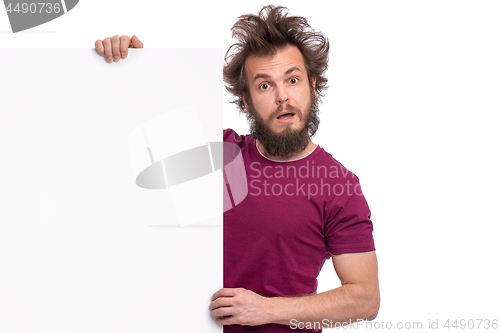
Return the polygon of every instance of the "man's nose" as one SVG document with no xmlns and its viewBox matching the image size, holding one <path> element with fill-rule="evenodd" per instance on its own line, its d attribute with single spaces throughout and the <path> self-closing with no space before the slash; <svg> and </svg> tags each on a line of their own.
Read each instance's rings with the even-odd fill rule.
<svg viewBox="0 0 500 333">
<path fill-rule="evenodd" d="M 279 105 L 284 104 L 282 103 L 287 103 L 289 99 L 288 93 L 285 87 L 283 86 L 278 85 L 276 88 L 276 104 Z"/>
</svg>

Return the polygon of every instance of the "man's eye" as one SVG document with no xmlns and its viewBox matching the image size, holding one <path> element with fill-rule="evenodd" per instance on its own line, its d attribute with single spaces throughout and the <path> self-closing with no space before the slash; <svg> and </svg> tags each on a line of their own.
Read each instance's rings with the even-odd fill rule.
<svg viewBox="0 0 500 333">
<path fill-rule="evenodd" d="M 288 81 L 292 84 L 296 84 L 298 81 L 298 79 L 296 78 L 292 78 Z"/>
<path fill-rule="evenodd" d="M 269 88 L 269 84 L 265 83 L 261 85 L 260 88 L 261 89 L 265 90 Z"/>
</svg>

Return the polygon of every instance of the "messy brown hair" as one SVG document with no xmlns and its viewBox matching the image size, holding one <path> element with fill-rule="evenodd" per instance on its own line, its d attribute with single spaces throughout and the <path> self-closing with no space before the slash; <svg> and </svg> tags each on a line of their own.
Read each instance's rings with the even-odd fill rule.
<svg viewBox="0 0 500 333">
<path fill-rule="evenodd" d="M 236 97 L 231 101 L 239 106 L 241 112 L 247 112 L 242 99 L 242 94 L 250 97 L 245 72 L 245 61 L 249 55 L 264 56 L 274 55 L 280 50 L 289 45 L 295 45 L 300 51 L 304 60 L 309 81 L 312 87 L 312 78 L 317 79 L 314 89 L 316 102 L 321 101 L 322 91 L 327 88 L 327 79 L 325 74 L 328 64 L 329 43 L 327 38 L 320 32 L 315 32 L 310 26 L 306 18 L 297 16 L 289 16 L 287 7 L 270 5 L 262 8 L 258 15 L 250 14 L 240 16 L 238 21 L 232 27 L 232 37 L 238 41 L 228 49 L 225 58 L 225 65 L 223 71 L 223 76 L 227 91 Z"/>
</svg>

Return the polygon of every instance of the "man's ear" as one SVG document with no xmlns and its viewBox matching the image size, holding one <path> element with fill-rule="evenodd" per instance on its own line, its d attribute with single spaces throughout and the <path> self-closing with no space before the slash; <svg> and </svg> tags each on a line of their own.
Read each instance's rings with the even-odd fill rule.
<svg viewBox="0 0 500 333">
<path fill-rule="evenodd" d="M 248 101 L 246 95 L 243 93 L 242 92 L 241 96 L 240 96 L 244 104 L 246 110 L 248 110 Z"/>
<path fill-rule="evenodd" d="M 313 93 L 314 95 L 315 93 L 316 78 L 314 75 L 311 79 L 311 85 Z"/>
</svg>

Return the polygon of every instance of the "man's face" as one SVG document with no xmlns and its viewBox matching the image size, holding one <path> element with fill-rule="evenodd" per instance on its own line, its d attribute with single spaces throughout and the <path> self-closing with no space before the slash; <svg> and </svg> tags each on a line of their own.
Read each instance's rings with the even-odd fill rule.
<svg viewBox="0 0 500 333">
<path fill-rule="evenodd" d="M 248 111 L 248 116 L 251 126 L 252 135 L 261 142 L 269 153 L 276 156 L 288 157 L 304 149 L 309 142 L 308 129 L 311 122 L 318 121 L 316 112 L 311 113 L 313 90 L 309 82 L 303 57 L 297 47 L 289 45 L 282 49 L 272 56 L 249 56 L 246 60 L 245 70 L 250 96 L 243 96 L 243 100 Z"/>
</svg>

